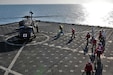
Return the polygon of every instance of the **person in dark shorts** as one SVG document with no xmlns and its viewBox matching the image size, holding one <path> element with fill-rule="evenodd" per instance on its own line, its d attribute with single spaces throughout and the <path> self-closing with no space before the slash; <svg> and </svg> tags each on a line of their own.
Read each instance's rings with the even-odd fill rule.
<svg viewBox="0 0 113 75">
<path fill-rule="evenodd" d="M 87 33 L 86 38 L 87 42 L 87 46 L 88 46 L 90 35 L 91 34 Z"/>
<path fill-rule="evenodd" d="M 72 32 L 71 39 L 75 38 L 75 30 L 76 29 L 72 28 Z"/>
</svg>

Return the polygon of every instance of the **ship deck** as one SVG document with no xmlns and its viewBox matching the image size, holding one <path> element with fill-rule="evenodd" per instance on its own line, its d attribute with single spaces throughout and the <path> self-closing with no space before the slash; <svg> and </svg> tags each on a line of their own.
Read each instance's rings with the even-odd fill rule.
<svg viewBox="0 0 113 75">
<path fill-rule="evenodd" d="M 0 75 L 82 75 L 82 72 L 86 63 L 89 61 L 89 56 L 87 55 L 92 53 L 91 52 L 91 44 L 89 44 L 88 49 L 89 47 L 88 53 L 89 54 L 84 55 L 82 47 L 83 49 L 86 45 L 86 41 L 85 37 L 87 33 L 92 31 L 92 26 L 82 25 L 76 25 L 66 24 L 62 23 L 63 26 L 64 28 L 64 35 L 59 36 L 61 37 L 56 38 L 53 36 L 56 36 L 59 30 L 59 26 L 61 23 L 45 22 L 40 22 L 38 23 L 39 29 L 39 33 L 36 34 L 36 38 L 34 39 L 30 42 L 26 44 L 20 43 L 15 43 L 11 42 L 16 38 L 12 38 L 19 33 L 15 32 L 16 31 L 14 30 L 18 28 L 18 23 L 13 23 L 5 25 L 1 25 L 0 28 Z M 98 37 L 99 31 L 103 29 L 104 30 L 106 31 L 106 43 L 105 50 L 101 57 L 101 64 L 96 68 L 98 68 L 98 72 L 94 75 L 99 75 L 101 74 L 97 74 L 102 72 L 102 75 L 112 75 L 113 73 L 113 65 L 111 65 L 113 62 L 113 37 L 113 30 L 112 28 L 94 27 L 93 26 L 94 30 L 95 34 L 94 34 L 97 39 Z M 71 28 L 75 28 L 76 33 L 76 37 L 72 40 L 70 39 L 71 35 Z M 101 65 L 102 67 L 102 68 L 100 67 Z"/>
</svg>

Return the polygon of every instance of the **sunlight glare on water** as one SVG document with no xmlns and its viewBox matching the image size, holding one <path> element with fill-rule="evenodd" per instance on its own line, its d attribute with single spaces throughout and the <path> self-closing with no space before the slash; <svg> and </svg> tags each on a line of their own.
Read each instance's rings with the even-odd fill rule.
<svg viewBox="0 0 113 75">
<path fill-rule="evenodd" d="M 110 26 L 108 27 L 113 27 L 113 25 L 108 24 L 107 20 L 106 19 L 109 14 L 113 8 L 113 5 L 109 3 L 90 3 L 88 4 L 83 4 L 84 8 L 86 9 L 87 15 L 85 22 L 85 23 L 90 24 L 97 25 L 98 26 L 99 25 L 107 27 Z"/>
</svg>

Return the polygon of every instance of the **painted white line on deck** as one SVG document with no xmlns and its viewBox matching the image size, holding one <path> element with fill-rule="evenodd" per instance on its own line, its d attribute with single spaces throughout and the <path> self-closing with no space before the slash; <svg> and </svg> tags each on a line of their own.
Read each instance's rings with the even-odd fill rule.
<svg viewBox="0 0 113 75">
<path fill-rule="evenodd" d="M 0 37 L 9 37 L 6 35 L 0 35 Z"/>
<path fill-rule="evenodd" d="M 50 39 L 48 35 L 44 34 L 40 34 L 46 37 L 46 39 L 40 42 L 35 42 L 30 44 L 30 43 L 25 46 L 35 45 L 40 44 L 41 44 L 48 41 Z M 18 46 L 22 46 L 24 44 L 17 44 L 9 42 L 8 43 L 8 39 L 9 39 L 15 36 L 16 35 L 11 35 L 13 36 L 8 37 L 5 39 L 5 43 L 10 44 L 8 45 Z"/>
<path fill-rule="evenodd" d="M 31 44 L 27 44 L 26 46 L 35 45 L 44 43 L 48 41 L 49 41 L 49 38 L 50 39 L 48 35 L 44 34 L 40 34 L 43 35 L 44 35 L 47 39 L 43 40 L 43 41 Z"/>
<path fill-rule="evenodd" d="M 2 37 L 5 35 L 0 35 Z"/>
<path fill-rule="evenodd" d="M 11 70 L 9 70 L 6 68 L 2 66 L 0 66 L 0 69 L 7 71 L 8 71 L 13 74 L 16 75 L 23 75 L 19 73 Z"/>
<path fill-rule="evenodd" d="M 1 66 L 0 65 L 0 69 L 5 70 L 7 70 L 5 67 Z"/>
<path fill-rule="evenodd" d="M 11 69 L 15 63 L 17 59 L 22 51 L 26 44 L 24 44 L 20 49 L 12 61 L 8 68 L 8 70 L 6 70 L 5 74 L 4 72 L 4 75 L 8 75 L 9 71 L 10 69 L 11 71 Z"/>
<path fill-rule="evenodd" d="M 8 42 L 8 38 L 9 39 L 16 36 L 17 35 L 13 35 L 11 36 L 10 36 L 5 39 L 5 43 L 10 44 L 8 45 L 18 46 L 22 46 L 24 44 L 16 44 Z"/>
<path fill-rule="evenodd" d="M 11 73 L 15 75 L 24 75 L 11 70 L 9 70 L 10 72 Z"/>
</svg>

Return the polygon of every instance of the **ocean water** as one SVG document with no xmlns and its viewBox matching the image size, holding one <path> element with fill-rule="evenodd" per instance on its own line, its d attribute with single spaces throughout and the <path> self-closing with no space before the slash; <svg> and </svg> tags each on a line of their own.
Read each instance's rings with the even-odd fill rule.
<svg viewBox="0 0 113 75">
<path fill-rule="evenodd" d="M 54 22 L 68 23 L 75 24 L 91 25 L 100 26 L 109 27 L 113 27 L 113 5 L 111 4 L 81 4 L 83 5 L 79 4 L 50 4 L 52 5 L 48 4 L 40 4 L 36 5 L 37 4 L 33 5 L 0 5 L 0 25 L 3 24 L 15 22 L 17 22 L 23 19 L 24 18 L 20 18 L 27 15 L 31 15 L 29 13 L 31 10 L 34 14 L 33 15 L 35 18 L 32 19 L 38 20 Z"/>
</svg>

